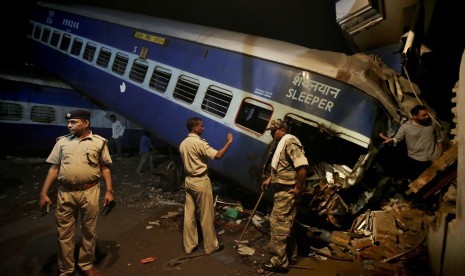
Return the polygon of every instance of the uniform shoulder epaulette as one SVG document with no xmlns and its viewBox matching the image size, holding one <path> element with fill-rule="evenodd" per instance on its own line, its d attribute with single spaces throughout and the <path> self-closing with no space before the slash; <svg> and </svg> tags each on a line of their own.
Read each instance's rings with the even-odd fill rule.
<svg viewBox="0 0 465 276">
<path fill-rule="evenodd" d="M 105 142 L 109 141 L 107 139 L 99 135 L 95 134 L 93 134 L 93 138 L 94 137 L 103 141 Z"/>
<path fill-rule="evenodd" d="M 72 134 L 68 134 L 66 135 L 61 136 L 57 138 L 56 137 L 56 141 L 57 141 L 63 138 L 72 136 Z"/>
</svg>

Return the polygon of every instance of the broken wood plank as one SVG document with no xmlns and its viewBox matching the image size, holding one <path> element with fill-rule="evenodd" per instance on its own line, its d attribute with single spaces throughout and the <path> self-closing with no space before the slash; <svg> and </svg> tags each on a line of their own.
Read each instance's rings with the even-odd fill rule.
<svg viewBox="0 0 465 276">
<path fill-rule="evenodd" d="M 409 184 L 409 189 L 405 194 L 409 194 L 413 192 L 417 193 L 436 176 L 438 171 L 442 171 L 453 163 L 457 160 L 458 152 L 458 147 L 456 142 L 445 152 L 436 160 L 434 160 L 430 167 L 427 168 L 419 177 Z"/>
</svg>

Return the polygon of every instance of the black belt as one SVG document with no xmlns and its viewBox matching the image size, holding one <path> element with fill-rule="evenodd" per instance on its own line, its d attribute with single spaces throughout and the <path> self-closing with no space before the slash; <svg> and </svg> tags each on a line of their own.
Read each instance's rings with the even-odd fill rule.
<svg viewBox="0 0 465 276">
<path fill-rule="evenodd" d="M 97 181 L 93 182 L 84 184 L 76 184 L 60 183 L 60 185 L 69 190 L 76 191 L 83 191 L 91 188 L 95 186 L 100 183 Z"/>
<path fill-rule="evenodd" d="M 294 185 L 288 185 L 276 183 L 272 183 L 272 186 L 275 191 L 276 192 L 280 192 L 284 191 L 286 192 L 291 190 L 296 186 Z"/>
</svg>

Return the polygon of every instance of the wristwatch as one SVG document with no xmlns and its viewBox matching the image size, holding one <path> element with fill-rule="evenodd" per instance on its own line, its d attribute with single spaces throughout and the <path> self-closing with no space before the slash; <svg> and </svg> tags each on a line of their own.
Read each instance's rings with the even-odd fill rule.
<svg viewBox="0 0 465 276">
<path fill-rule="evenodd" d="M 115 194 L 113 190 L 109 190 L 105 191 L 108 192 L 112 194 L 113 196 Z"/>
</svg>

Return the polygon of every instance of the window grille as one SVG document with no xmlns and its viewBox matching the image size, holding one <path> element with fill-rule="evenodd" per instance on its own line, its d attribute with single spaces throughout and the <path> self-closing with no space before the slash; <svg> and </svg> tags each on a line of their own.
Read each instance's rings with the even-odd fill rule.
<svg viewBox="0 0 465 276">
<path fill-rule="evenodd" d="M 100 50 L 97 60 L 97 64 L 98 66 L 106 68 L 108 66 L 111 55 L 111 50 L 107 48 L 102 47 Z"/>
<path fill-rule="evenodd" d="M 92 62 L 94 58 L 96 50 L 96 44 L 92 43 L 87 43 L 86 47 L 84 51 L 83 58 L 88 61 Z"/>
<path fill-rule="evenodd" d="M 50 43 L 52 46 L 57 47 L 60 39 L 60 33 L 56 31 L 54 31 L 52 35 L 52 37 Z"/>
<path fill-rule="evenodd" d="M 60 50 L 65 51 L 65 52 L 68 51 L 69 46 L 71 41 L 71 36 L 67 34 L 64 34 L 62 38 L 60 46 Z"/>
<path fill-rule="evenodd" d="M 83 44 L 83 41 L 81 39 L 77 38 L 75 38 L 72 45 L 71 52 L 72 55 L 78 56 L 80 55 Z"/>
<path fill-rule="evenodd" d="M 0 120 L 17 121 L 19 121 L 23 119 L 23 107 L 19 104 L 16 103 L 0 102 Z"/>
<path fill-rule="evenodd" d="M 47 43 L 48 43 L 50 37 L 51 31 L 50 29 L 46 28 L 44 28 L 41 39 L 42 42 Z"/>
<path fill-rule="evenodd" d="M 39 106 L 37 105 L 32 107 L 31 112 L 31 120 L 34 122 L 46 123 L 50 123 L 54 121 L 55 119 L 55 112 L 54 108 L 46 106 Z"/>
<path fill-rule="evenodd" d="M 129 77 L 130 79 L 139 83 L 142 83 L 144 80 L 147 73 L 148 67 L 148 63 L 142 60 L 138 59 L 137 58 L 134 62 L 130 72 Z"/>
<path fill-rule="evenodd" d="M 173 97 L 178 100 L 183 101 L 190 104 L 194 101 L 199 85 L 199 81 L 195 79 L 185 76 L 181 76 L 178 80 L 177 84 L 174 91 Z"/>
<path fill-rule="evenodd" d="M 149 87 L 157 91 L 161 92 L 165 92 L 169 83 L 171 76 L 171 71 L 167 69 L 157 66 L 154 70 L 151 78 L 149 83 Z"/>
<path fill-rule="evenodd" d="M 112 71 L 118 74 L 123 75 L 126 69 L 128 63 L 128 59 L 129 59 L 127 55 L 119 53 L 118 52 L 113 63 L 112 67 Z"/>
<path fill-rule="evenodd" d="M 35 26 L 34 34 L 34 38 L 36 39 L 40 39 L 42 32 L 42 26 L 38 25 Z"/>
<path fill-rule="evenodd" d="M 222 118 L 225 116 L 231 101 L 232 97 L 232 92 L 215 86 L 210 86 L 207 90 L 201 106 L 202 110 L 213 114 L 218 116 Z"/>
</svg>

